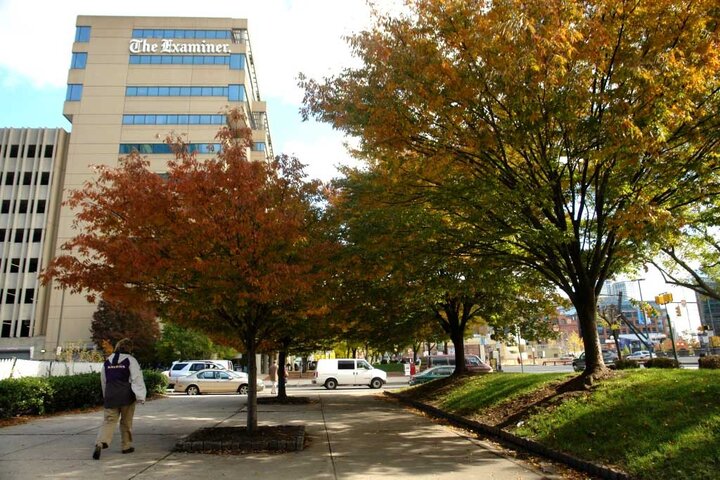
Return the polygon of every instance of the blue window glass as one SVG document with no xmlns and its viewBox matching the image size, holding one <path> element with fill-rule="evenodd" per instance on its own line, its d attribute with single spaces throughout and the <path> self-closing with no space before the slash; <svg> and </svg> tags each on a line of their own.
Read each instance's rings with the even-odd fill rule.
<svg viewBox="0 0 720 480">
<path fill-rule="evenodd" d="M 198 39 L 205 39 L 206 37 L 206 33 L 208 33 L 204 30 L 198 30 L 196 31 L 195 32 L 195 38 Z"/>
<path fill-rule="evenodd" d="M 162 55 L 160 64 L 168 64 L 166 65 L 172 64 L 173 58 L 174 57 L 168 56 L 163 56 Z"/>
<path fill-rule="evenodd" d="M 142 38 L 143 36 L 143 30 L 141 29 L 133 29 L 132 32 L 132 38 Z"/>
<path fill-rule="evenodd" d="M 202 94 L 202 88 L 200 87 L 191 87 L 191 96 L 201 96 Z"/>
<path fill-rule="evenodd" d="M 80 101 L 82 96 L 83 86 L 82 84 L 68 84 L 66 96 L 66 101 Z"/>
<path fill-rule="evenodd" d="M 218 56 L 214 57 L 214 63 L 217 64 L 227 64 L 228 62 L 228 57 L 221 56 Z"/>
<path fill-rule="evenodd" d="M 134 124 L 139 125 L 144 125 L 145 123 L 145 116 L 143 115 L 134 115 Z"/>
<path fill-rule="evenodd" d="M 180 96 L 181 94 L 181 87 L 169 87 L 168 90 L 168 96 Z"/>
<path fill-rule="evenodd" d="M 180 95 L 185 96 L 190 96 L 191 94 L 191 87 L 181 87 L 180 91 Z"/>
<path fill-rule="evenodd" d="M 190 123 L 189 122 L 189 115 L 179 115 L 178 118 L 178 124 L 182 124 L 182 125 Z"/>
<path fill-rule="evenodd" d="M 179 123 L 178 120 L 179 115 L 173 115 L 175 114 L 171 115 L 167 115 L 167 123 L 173 125 L 175 125 Z"/>
<path fill-rule="evenodd" d="M 211 116 L 209 115 L 200 115 L 200 124 L 206 125 L 211 123 Z"/>
<path fill-rule="evenodd" d="M 129 59 L 129 63 L 132 64 L 138 64 L 140 63 L 140 59 L 139 56 L 135 55 L 130 55 Z"/>
<path fill-rule="evenodd" d="M 160 88 L 152 86 L 154 87 L 148 87 L 147 91 L 147 95 L 150 96 L 158 96 L 159 89 Z"/>
<path fill-rule="evenodd" d="M 144 154 L 168 154 L 173 153 L 170 145 L 163 143 L 158 144 L 119 144 L 119 153 L 124 154 L 128 154 L 134 151 Z M 187 149 L 189 152 L 208 153 L 218 152 L 221 151 L 221 144 L 192 144 L 187 144 Z"/>
<path fill-rule="evenodd" d="M 170 87 L 158 87 L 158 95 L 161 96 L 169 96 Z"/>
<path fill-rule="evenodd" d="M 191 115 L 193 114 L 189 115 L 189 123 L 192 124 L 199 124 L 199 120 L 200 116 L 198 115 Z"/>
<path fill-rule="evenodd" d="M 137 87 L 127 87 L 126 90 L 126 96 L 137 96 Z"/>
<path fill-rule="evenodd" d="M 243 85 L 229 85 L 228 90 L 228 101 L 245 101 L 245 90 Z"/>
<path fill-rule="evenodd" d="M 167 115 L 157 115 L 156 118 L 156 124 L 161 125 L 167 124 Z"/>
<path fill-rule="evenodd" d="M 133 115 L 123 115 L 123 124 L 133 124 Z"/>
<path fill-rule="evenodd" d="M 141 56 L 140 59 L 140 64 L 150 64 L 151 62 L 151 56 Z"/>
<path fill-rule="evenodd" d="M 245 58 L 243 54 L 231 54 L 230 57 L 230 69 L 235 70 L 243 70 L 244 68 L 244 60 Z"/>
<path fill-rule="evenodd" d="M 257 151 L 265 151 L 265 143 L 263 142 L 254 142 L 252 150 Z"/>
<path fill-rule="evenodd" d="M 212 96 L 212 87 L 201 87 L 201 95 L 204 96 Z"/>
<path fill-rule="evenodd" d="M 164 30 L 163 37 L 166 38 L 175 38 L 175 30 Z"/>
<path fill-rule="evenodd" d="M 145 123 L 150 125 L 155 124 L 156 124 L 157 120 L 156 119 L 156 115 L 146 115 L 145 118 Z"/>
<path fill-rule="evenodd" d="M 222 87 L 213 87 L 212 90 L 212 96 L 226 96 L 226 94 L 224 92 L 224 88 Z"/>
<path fill-rule="evenodd" d="M 193 30 L 185 30 L 184 34 L 184 38 L 195 38 L 195 31 Z"/>
<path fill-rule="evenodd" d="M 90 38 L 91 30 L 91 26 L 77 26 L 76 31 L 75 42 L 89 42 Z"/>
<path fill-rule="evenodd" d="M 73 69 L 85 69 L 87 61 L 87 53 L 83 52 L 75 52 L 72 54 L 71 67 Z"/>
<path fill-rule="evenodd" d="M 137 90 L 137 96 L 147 96 L 148 94 L 148 87 L 138 87 Z"/>
</svg>

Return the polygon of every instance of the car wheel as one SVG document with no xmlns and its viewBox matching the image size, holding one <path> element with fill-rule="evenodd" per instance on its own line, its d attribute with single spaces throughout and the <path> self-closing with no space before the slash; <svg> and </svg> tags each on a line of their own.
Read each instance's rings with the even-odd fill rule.
<svg viewBox="0 0 720 480">
<path fill-rule="evenodd" d="M 383 381 L 379 378 L 375 378 L 371 381 L 370 386 L 370 387 L 374 389 L 378 389 L 382 387 L 383 383 Z"/>
<path fill-rule="evenodd" d="M 186 392 L 187 395 L 199 395 L 200 393 L 200 391 L 198 387 L 194 385 L 191 385 L 187 387 Z"/>
<path fill-rule="evenodd" d="M 331 379 L 326 380 L 325 384 L 325 388 L 331 390 L 332 390 L 336 389 L 338 385 L 336 380 L 331 378 Z"/>
<path fill-rule="evenodd" d="M 247 395 L 249 391 L 249 388 L 247 384 L 243 384 L 238 388 L 237 393 L 243 395 Z"/>
</svg>

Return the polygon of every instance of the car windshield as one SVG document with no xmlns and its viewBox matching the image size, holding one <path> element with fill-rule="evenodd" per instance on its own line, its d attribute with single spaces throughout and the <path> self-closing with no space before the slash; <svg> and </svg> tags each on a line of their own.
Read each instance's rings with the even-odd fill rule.
<svg viewBox="0 0 720 480">
<path fill-rule="evenodd" d="M 366 361 L 362 360 L 358 360 L 357 364 L 358 366 L 358 368 L 363 368 L 367 370 L 371 370 L 373 368 Z"/>
</svg>

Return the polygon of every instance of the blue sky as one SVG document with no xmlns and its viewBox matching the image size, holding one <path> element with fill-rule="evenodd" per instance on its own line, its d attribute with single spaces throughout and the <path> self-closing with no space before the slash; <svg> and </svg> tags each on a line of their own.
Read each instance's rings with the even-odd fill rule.
<svg viewBox="0 0 720 480">
<path fill-rule="evenodd" d="M 195 0 L 125 0 L 121 2 L 94 0 L 0 0 L 0 127 L 61 127 L 71 131 L 71 124 L 61 115 L 77 15 L 168 16 L 193 16 L 247 18 L 261 96 L 267 103 L 274 153 L 294 154 L 308 166 L 307 171 L 313 177 L 328 180 L 337 174 L 336 165 L 354 163 L 345 150 L 343 136 L 326 125 L 313 122 L 302 122 L 298 112 L 302 99 L 302 92 L 297 86 L 297 75 L 301 72 L 312 78 L 321 78 L 352 64 L 349 47 L 341 37 L 361 30 L 369 24 L 369 9 L 364 0 L 218 0 L 199 2 Z"/>
</svg>

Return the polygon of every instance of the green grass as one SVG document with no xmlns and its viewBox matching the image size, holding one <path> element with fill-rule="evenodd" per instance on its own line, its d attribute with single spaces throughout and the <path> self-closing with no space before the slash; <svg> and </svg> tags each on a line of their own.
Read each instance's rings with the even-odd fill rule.
<svg viewBox="0 0 720 480">
<path fill-rule="evenodd" d="M 555 409 L 537 414 L 529 418 L 515 433 L 586 459 L 617 466 L 637 479 L 707 479 L 720 477 L 720 372 L 697 370 L 648 370 L 618 372 L 616 377 L 602 382 L 592 394 L 583 394 L 565 402 Z"/>
<path fill-rule="evenodd" d="M 497 374 L 469 377 L 469 380 L 461 383 L 436 403 L 438 407 L 445 411 L 459 415 L 468 415 L 502 403 L 558 380 L 572 376 L 566 374 L 547 373 L 543 374 Z"/>
</svg>

